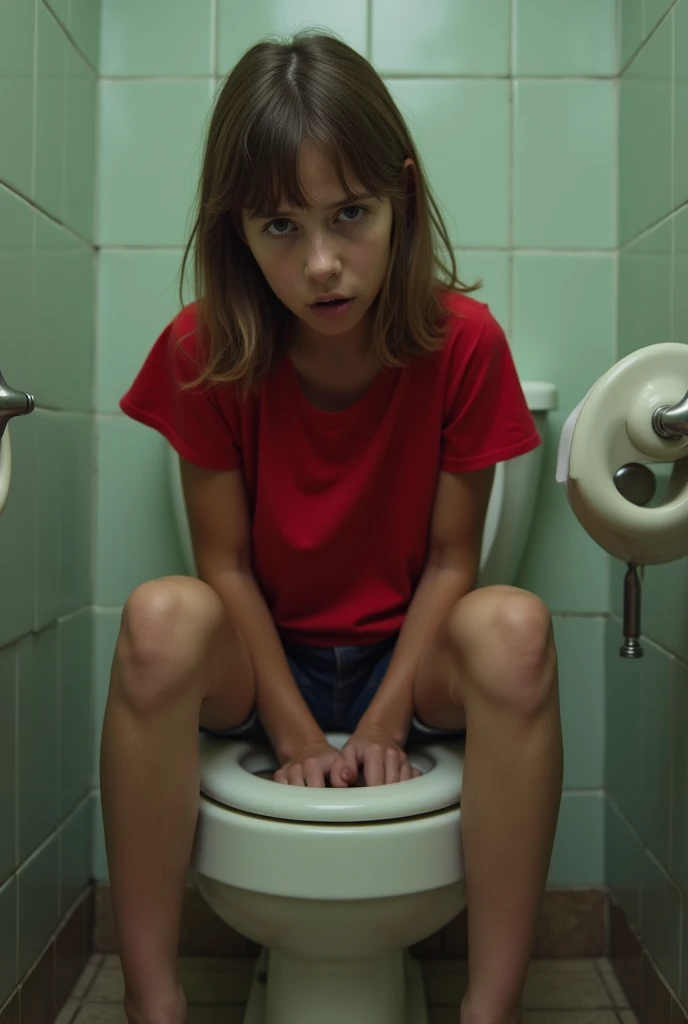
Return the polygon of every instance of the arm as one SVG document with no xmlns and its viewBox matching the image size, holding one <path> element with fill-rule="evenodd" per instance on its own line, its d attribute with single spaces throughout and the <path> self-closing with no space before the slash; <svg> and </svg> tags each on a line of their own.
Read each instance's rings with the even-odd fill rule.
<svg viewBox="0 0 688 1024">
<path fill-rule="evenodd" d="M 198 576 L 216 591 L 230 618 L 238 627 L 246 643 L 255 673 L 256 705 L 261 720 L 281 763 L 287 761 L 295 751 L 308 744 L 325 740 L 324 735 L 311 714 L 293 678 L 275 625 L 253 573 L 251 561 L 250 520 L 243 481 L 239 470 L 219 471 L 205 469 L 180 458 L 181 475 Z"/>
<path fill-rule="evenodd" d="M 477 580 L 484 523 L 494 475 L 494 467 L 461 474 L 440 472 L 431 521 L 428 558 L 424 570 L 411 602 L 386 674 L 372 702 L 360 721 L 359 726 L 384 726 L 401 746 L 406 741 L 413 712 L 413 682 L 422 653 L 435 636 L 460 598 L 474 588 Z"/>
</svg>

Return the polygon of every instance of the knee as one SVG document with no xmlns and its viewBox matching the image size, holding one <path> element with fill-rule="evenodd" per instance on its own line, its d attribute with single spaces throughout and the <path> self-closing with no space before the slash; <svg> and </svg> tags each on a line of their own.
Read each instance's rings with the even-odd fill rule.
<svg viewBox="0 0 688 1024">
<path fill-rule="evenodd" d="M 113 679 L 131 702 L 141 708 L 156 702 L 165 695 L 193 681 L 198 675 L 214 636 L 226 621 L 224 609 L 218 596 L 210 586 L 192 577 L 171 576 L 143 583 L 132 592 L 124 605 L 121 626 L 116 649 Z"/>
<path fill-rule="evenodd" d="M 554 645 L 551 616 L 544 602 L 529 592 L 511 586 L 481 588 L 466 596 L 458 605 L 448 624 L 448 638 L 459 664 L 459 676 L 489 699 L 514 706 L 526 714 L 535 714 L 548 703 L 557 687 L 556 654 Z"/>
</svg>

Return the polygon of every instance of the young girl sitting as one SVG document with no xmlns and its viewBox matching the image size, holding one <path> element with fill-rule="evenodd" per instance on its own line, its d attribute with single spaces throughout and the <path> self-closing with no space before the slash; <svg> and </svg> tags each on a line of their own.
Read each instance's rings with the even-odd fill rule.
<svg viewBox="0 0 688 1024">
<path fill-rule="evenodd" d="M 263 42 L 248 50 L 225 81 L 210 120 L 194 227 L 181 269 L 194 254 L 196 302 L 182 309 L 157 340 L 121 405 L 123 412 L 161 432 L 178 451 L 198 577 L 170 576 L 137 586 L 125 604 L 112 670 L 101 748 L 102 800 L 112 893 L 129 1024 L 182 1024 L 187 1014 L 176 963 L 182 902 L 197 813 L 199 786 L 198 729 L 269 740 L 280 762 L 276 783 L 305 786 L 414 783 L 405 745 L 425 738 L 466 732 L 461 822 L 468 898 L 469 986 L 461 1008 L 460 1024 L 515 1024 L 521 1020 L 521 1000 L 555 832 L 562 782 L 562 751 L 555 654 L 549 613 L 539 598 L 509 585 L 476 589 L 483 526 L 495 464 L 527 452 L 539 443 L 502 329 L 457 275 L 451 243 L 407 127 L 379 76 L 362 56 L 331 36 L 304 33 L 285 43 Z M 342 753 L 326 741 L 331 729 L 352 734 Z"/>
</svg>

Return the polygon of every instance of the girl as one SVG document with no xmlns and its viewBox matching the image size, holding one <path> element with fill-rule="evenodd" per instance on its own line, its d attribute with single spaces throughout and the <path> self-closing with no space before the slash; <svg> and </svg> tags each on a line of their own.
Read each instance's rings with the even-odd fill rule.
<svg viewBox="0 0 688 1024">
<path fill-rule="evenodd" d="M 467 730 L 462 810 L 469 916 L 469 986 L 461 1009 L 460 1024 L 514 1024 L 521 1020 L 521 997 L 551 852 L 561 791 L 562 757 L 555 656 L 549 614 L 537 597 L 506 585 L 476 589 L 483 525 L 495 463 L 527 452 L 539 443 L 502 329 L 457 276 L 451 244 L 408 131 L 382 80 L 359 54 L 331 36 L 304 33 L 285 43 L 263 42 L 246 52 L 224 83 L 209 124 L 195 224 L 181 270 L 193 244 L 197 302 L 183 309 L 158 338 L 120 408 L 163 433 L 179 454 L 198 577 L 172 576 L 139 585 L 126 601 L 112 671 L 100 753 L 103 814 L 128 1018 L 131 1024 L 182 1024 L 186 1003 L 175 972 L 181 907 L 197 812 L 199 773 L 197 728 L 270 740 L 280 762 L 276 782 L 304 786 L 411 783 L 413 774 L 404 747 L 411 740 Z M 353 734 L 342 753 L 328 744 L 324 733 L 337 728 Z"/>
</svg>

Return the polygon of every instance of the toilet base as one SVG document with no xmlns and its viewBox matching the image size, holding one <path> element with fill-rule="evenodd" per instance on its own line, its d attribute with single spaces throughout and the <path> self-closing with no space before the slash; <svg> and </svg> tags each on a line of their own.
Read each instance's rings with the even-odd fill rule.
<svg viewBox="0 0 688 1024">
<path fill-rule="evenodd" d="M 407 950 L 398 950 L 376 960 L 353 963 L 306 961 L 263 948 L 257 960 L 243 1024 L 336 1024 L 428 1024 L 428 1014 L 421 968 Z"/>
</svg>

